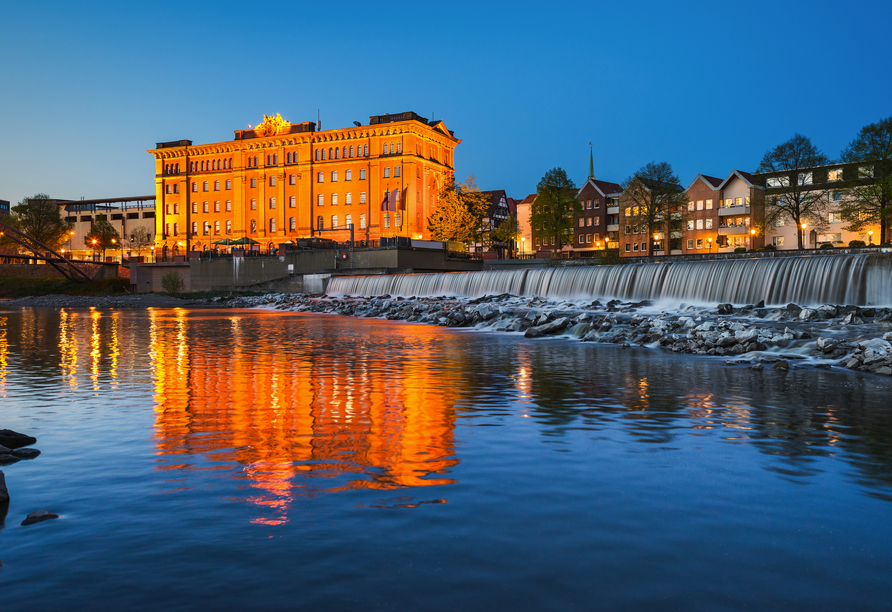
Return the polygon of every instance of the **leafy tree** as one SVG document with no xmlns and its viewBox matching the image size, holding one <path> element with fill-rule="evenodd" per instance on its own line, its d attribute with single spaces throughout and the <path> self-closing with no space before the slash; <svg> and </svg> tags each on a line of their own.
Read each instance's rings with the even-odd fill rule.
<svg viewBox="0 0 892 612">
<path fill-rule="evenodd" d="M 892 241 L 889 226 L 889 220 L 892 215 L 892 116 L 863 127 L 855 138 L 841 151 L 841 162 L 867 162 L 864 167 L 865 173 L 873 176 L 859 176 L 846 188 L 839 209 L 842 218 L 849 223 L 845 229 L 849 231 L 860 231 L 873 224 L 880 224 L 880 243 Z"/>
<path fill-rule="evenodd" d="M 537 186 L 537 196 L 531 205 L 530 223 L 534 230 L 548 242 L 554 237 L 555 242 L 554 252 L 560 251 L 564 243 L 571 244 L 575 223 L 575 215 L 581 211 L 581 205 L 577 198 L 577 189 L 573 181 L 568 178 L 566 172 L 560 168 L 553 168 L 544 175 Z"/>
<path fill-rule="evenodd" d="M 489 229 L 483 229 L 483 222 L 489 207 L 489 202 L 485 195 L 480 193 L 473 175 L 469 175 L 464 183 L 455 184 L 454 181 L 447 183 L 440 191 L 437 207 L 427 219 L 427 225 L 434 240 L 448 240 L 461 242 L 468 244 L 485 241 L 488 237 Z"/>
<path fill-rule="evenodd" d="M 167 294 L 178 294 L 183 292 L 185 287 L 185 283 L 182 277 L 174 270 L 163 275 L 161 281 L 162 287 Z"/>
<path fill-rule="evenodd" d="M 12 207 L 11 215 L 4 221 L 9 225 L 33 238 L 34 240 L 23 239 L 23 241 L 38 249 L 42 249 L 37 243 L 38 241 L 57 251 L 69 237 L 69 232 L 73 224 L 62 218 L 59 205 L 46 194 L 39 193 L 28 198 L 24 198 L 18 205 Z M 5 237 L 4 243 L 14 242 Z"/>
<path fill-rule="evenodd" d="M 625 233 L 646 233 L 648 242 L 653 242 L 653 236 L 658 233 L 665 234 L 664 241 L 681 232 L 687 203 L 687 196 L 670 164 L 666 162 L 651 162 L 643 166 L 623 183 L 623 193 L 620 197 L 620 218 Z M 668 255 L 669 250 L 664 244 L 664 250 Z M 680 240 L 679 236 L 673 240 Z"/>
<path fill-rule="evenodd" d="M 149 232 L 145 226 L 138 226 L 133 230 L 132 230 L 126 242 L 127 246 L 131 251 L 135 250 L 139 256 L 142 252 L 142 251 L 148 248 L 152 243 L 149 237 Z"/>
<path fill-rule="evenodd" d="M 85 237 L 84 242 L 87 247 L 91 249 L 100 251 L 104 260 L 106 249 L 116 248 L 120 241 L 120 236 L 113 226 L 107 220 L 106 215 L 97 215 L 90 232 Z"/>
<path fill-rule="evenodd" d="M 814 146 L 808 137 L 796 133 L 792 138 L 765 153 L 758 168 L 758 173 L 777 173 L 776 180 L 767 186 L 765 197 L 765 225 L 772 225 L 779 219 L 791 219 L 796 226 L 799 250 L 803 248 L 803 223 L 818 227 L 824 226 L 826 222 L 825 210 L 828 204 L 827 189 L 815 189 L 808 178 L 800 170 L 829 164 L 833 161 Z"/>
<path fill-rule="evenodd" d="M 510 244 L 510 248 L 513 253 L 515 249 L 521 233 L 519 223 L 516 215 L 512 214 L 500 224 L 492 233 L 492 238 L 498 241 Z"/>
</svg>

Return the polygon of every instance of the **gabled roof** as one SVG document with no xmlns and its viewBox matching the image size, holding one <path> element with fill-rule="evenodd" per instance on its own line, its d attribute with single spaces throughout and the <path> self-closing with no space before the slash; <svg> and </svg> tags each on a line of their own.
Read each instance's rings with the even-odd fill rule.
<svg viewBox="0 0 892 612">
<path fill-rule="evenodd" d="M 488 191 L 481 191 L 480 193 L 486 196 L 490 203 L 489 211 L 492 212 L 499 206 L 500 201 L 504 198 L 506 201 L 506 206 L 508 199 L 505 190 L 492 190 Z"/>
<path fill-rule="evenodd" d="M 686 191 L 690 190 L 698 180 L 702 181 L 711 189 L 715 191 L 719 189 L 722 184 L 722 179 L 714 177 L 708 175 L 698 174 L 685 190 Z"/>
<path fill-rule="evenodd" d="M 744 181 L 750 188 L 759 187 L 752 174 L 734 169 L 722 182 L 719 188 L 723 189 L 728 183 L 736 177 Z"/>
<path fill-rule="evenodd" d="M 582 186 L 577 193 L 577 197 L 580 195 L 582 191 L 587 185 L 591 184 L 601 195 L 605 197 L 622 193 L 623 189 L 621 185 L 614 183 L 595 179 L 590 177 L 586 181 Z"/>
<path fill-rule="evenodd" d="M 532 204 L 533 202 L 536 198 L 538 194 L 536 193 L 532 193 L 534 194 L 530 194 L 523 199 L 520 203 L 521 205 L 528 204 Z"/>
<path fill-rule="evenodd" d="M 510 214 L 515 215 L 517 214 L 517 207 L 518 201 L 514 198 L 508 197 L 506 199 L 509 211 Z"/>
</svg>

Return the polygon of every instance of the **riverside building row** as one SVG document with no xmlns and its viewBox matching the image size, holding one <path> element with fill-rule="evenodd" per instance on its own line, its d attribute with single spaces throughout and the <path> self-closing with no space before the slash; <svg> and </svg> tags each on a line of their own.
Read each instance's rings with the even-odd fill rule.
<svg viewBox="0 0 892 612">
<path fill-rule="evenodd" d="M 847 187 L 873 179 L 873 165 L 862 163 L 840 163 L 791 171 L 757 174 L 734 170 L 724 178 L 698 174 L 684 190 L 687 201 L 683 208 L 672 213 L 672 225 L 652 234 L 632 223 L 635 211 L 621 202 L 623 190 L 621 184 L 595 179 L 590 165 L 589 177 L 576 194 L 582 209 L 575 216 L 572 244 L 561 245 L 561 251 L 588 257 L 604 249 L 618 249 L 622 256 L 671 255 L 733 252 L 737 249 L 758 249 L 768 245 L 779 250 L 797 250 L 801 231 L 803 248 L 817 248 L 822 245 L 843 246 L 857 239 L 868 244 L 880 242 L 878 225 L 855 232 L 844 229 L 848 224 L 841 217 L 839 211 Z M 814 214 L 805 215 L 798 226 L 788 217 L 781 215 L 770 219 L 766 213 L 766 199 L 789 197 L 790 185 L 822 201 Z M 531 242 L 527 252 L 545 254 L 554 250 L 553 238 L 541 236 L 529 223 L 530 208 L 536 194 L 531 194 L 517 205 L 523 243 Z"/>
<path fill-rule="evenodd" d="M 319 236 L 341 242 L 353 239 L 358 246 L 385 237 L 427 238 L 426 219 L 436 207 L 439 190 L 454 177 L 454 149 L 460 142 L 441 120 L 430 121 L 411 111 L 398 114 L 371 116 L 367 126 L 354 121 L 354 127 L 320 131 L 314 122 L 291 124 L 279 116 L 267 117 L 256 128 L 236 131 L 232 140 L 200 145 L 187 140 L 158 143 L 150 152 L 156 160 L 156 247 L 165 250 L 203 250 L 229 244 L 257 244 L 266 249 L 293 242 L 295 238 Z"/>
</svg>

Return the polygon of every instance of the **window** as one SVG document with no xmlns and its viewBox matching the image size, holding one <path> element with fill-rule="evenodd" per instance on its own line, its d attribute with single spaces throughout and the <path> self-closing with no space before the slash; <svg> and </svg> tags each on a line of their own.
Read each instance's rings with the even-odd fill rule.
<svg viewBox="0 0 892 612">
<path fill-rule="evenodd" d="M 352 194 L 351 192 L 347 192 L 345 196 L 345 204 L 348 205 L 352 204 Z"/>
<path fill-rule="evenodd" d="M 197 214 L 198 212 L 198 202 L 193 202 L 192 205 L 192 212 L 193 214 Z"/>
<path fill-rule="evenodd" d="M 336 215 L 332 215 L 331 218 L 331 228 L 334 229 L 338 228 L 338 216 Z"/>
<path fill-rule="evenodd" d="M 169 194 L 171 193 L 171 186 L 172 185 L 168 184 L 166 186 L 166 193 Z"/>
<path fill-rule="evenodd" d="M 600 217 L 595 217 L 594 220 L 594 225 L 600 225 Z"/>
<path fill-rule="evenodd" d="M 840 213 L 836 213 L 832 212 L 828 214 L 828 222 L 831 223 L 837 223 L 842 222 L 842 221 Z"/>
<path fill-rule="evenodd" d="M 385 167 L 384 170 L 384 175 L 383 173 L 384 178 L 389 178 L 390 176 L 390 167 Z"/>
<path fill-rule="evenodd" d="M 333 155 L 333 151 L 331 147 L 330 149 L 329 147 L 328 154 L 329 159 L 334 159 Z M 324 153 L 323 154 L 324 156 Z"/>
<path fill-rule="evenodd" d="M 193 222 L 192 225 L 192 232 L 193 234 L 197 234 L 198 230 L 198 226 L 197 222 Z"/>
<path fill-rule="evenodd" d="M 345 218 L 345 227 L 349 228 L 352 224 L 352 215 L 348 214 Z"/>
<path fill-rule="evenodd" d="M 647 251 L 648 249 L 647 243 L 645 242 L 641 242 L 640 245 L 640 250 L 643 251 Z"/>
<path fill-rule="evenodd" d="M 368 157 L 369 154 L 368 145 L 369 144 L 364 145 L 364 156 L 367 157 Z M 360 178 L 365 178 L 363 177 L 362 177 Z"/>
<path fill-rule="evenodd" d="M 276 220 L 277 219 L 273 218 L 269 220 L 269 231 L 274 234 L 277 230 L 276 229 Z"/>
<path fill-rule="evenodd" d="M 772 244 L 775 246 L 784 246 L 784 237 L 782 236 L 775 236 L 777 237 L 772 237 Z"/>
<path fill-rule="evenodd" d="M 777 227 L 783 227 L 785 224 L 785 218 L 783 217 L 779 217 L 774 220 L 774 226 Z"/>
<path fill-rule="evenodd" d="M 829 198 L 831 202 L 838 202 L 842 200 L 842 192 L 840 191 L 834 191 L 829 194 Z"/>
<path fill-rule="evenodd" d="M 600 201 L 599 199 L 595 199 L 594 202 L 594 208 L 597 209 L 600 207 Z"/>
<path fill-rule="evenodd" d="M 586 224 L 587 226 L 591 226 L 592 224 L 592 218 L 590 217 L 589 216 L 586 220 Z"/>
<path fill-rule="evenodd" d="M 390 213 L 385 211 L 384 216 L 384 227 L 386 228 L 390 228 Z"/>
<path fill-rule="evenodd" d="M 318 194 L 317 199 L 317 206 L 324 206 L 324 194 Z"/>
<path fill-rule="evenodd" d="M 269 208 L 271 209 L 275 209 L 276 207 L 276 201 L 275 197 L 271 197 L 269 201 Z"/>
<path fill-rule="evenodd" d="M 712 199 L 709 199 L 705 200 L 705 209 L 708 210 L 712 210 L 713 208 L 713 201 Z"/>
<path fill-rule="evenodd" d="M 294 217 L 290 217 L 289 220 L 289 231 L 294 232 L 295 232 L 297 228 L 296 223 L 296 218 Z"/>
<path fill-rule="evenodd" d="M 630 243 L 625 243 L 625 250 L 626 252 L 630 252 L 631 247 Z"/>
<path fill-rule="evenodd" d="M 318 148 L 315 152 L 315 161 L 319 161 L 320 157 L 319 155 L 319 151 Z"/>
<path fill-rule="evenodd" d="M 733 200 L 732 198 L 726 198 L 725 201 L 724 207 L 728 208 L 733 206 L 734 205 Z"/>
<path fill-rule="evenodd" d="M 639 250 L 639 245 L 637 242 L 632 244 L 632 249 L 634 252 L 638 252 Z"/>
<path fill-rule="evenodd" d="M 197 192 L 198 190 L 197 182 L 193 182 L 192 185 L 192 192 Z"/>
<path fill-rule="evenodd" d="M 220 182 L 221 181 L 217 180 L 215 181 L 214 182 L 214 191 L 219 191 L 220 187 Z"/>
<path fill-rule="evenodd" d="M 625 215 L 626 217 L 630 217 L 632 214 L 632 208 L 630 207 L 626 207 L 625 210 Z"/>
<path fill-rule="evenodd" d="M 592 234 L 586 234 L 586 241 L 587 243 L 591 243 L 592 241 Z"/>
<path fill-rule="evenodd" d="M 695 229 L 695 224 L 694 220 L 688 220 L 687 223 L 687 230 L 692 231 Z"/>
<path fill-rule="evenodd" d="M 828 171 L 828 182 L 834 182 L 842 180 L 843 168 L 835 168 L 837 169 L 832 169 Z"/>
<path fill-rule="evenodd" d="M 394 169 L 394 177 L 399 177 L 401 176 L 400 171 L 400 166 L 395 166 Z"/>
<path fill-rule="evenodd" d="M 364 191 L 360 193 L 360 204 L 365 204 L 366 202 L 366 191 L 365 193 Z"/>
<path fill-rule="evenodd" d="M 225 182 L 225 189 L 227 190 L 231 190 L 231 180 L 229 179 L 228 178 Z"/>
<path fill-rule="evenodd" d="M 360 168 L 360 174 L 359 179 L 361 180 L 365 180 L 366 178 L 366 169 L 362 168 L 361 170 Z"/>
<path fill-rule="evenodd" d="M 584 227 L 584 218 L 579 218 L 579 227 Z"/>
<path fill-rule="evenodd" d="M 693 201 L 689 201 L 688 203 L 687 210 L 690 211 L 694 211 L 695 209 L 695 202 Z"/>
<path fill-rule="evenodd" d="M 713 219 L 709 218 L 705 220 L 705 229 L 709 230 L 713 229 Z"/>
<path fill-rule="evenodd" d="M 231 202 L 230 200 L 227 200 L 225 206 L 225 210 L 226 212 L 230 212 L 232 211 L 232 207 Z"/>
<path fill-rule="evenodd" d="M 735 198 L 735 206 L 743 206 L 743 198 L 739 197 L 737 198 Z"/>
<path fill-rule="evenodd" d="M 334 192 L 331 196 L 331 205 L 335 206 L 338 205 L 338 194 Z"/>
<path fill-rule="evenodd" d="M 214 224 L 214 233 L 215 235 L 219 235 L 220 233 L 220 221 L 215 221 Z"/>
<path fill-rule="evenodd" d="M 208 213 L 209 211 L 209 204 L 206 200 L 204 203 L 203 201 L 203 211 L 204 213 Z"/>
<path fill-rule="evenodd" d="M 703 224 L 703 219 L 697 219 L 696 222 L 696 228 L 697 230 L 701 230 L 704 229 Z"/>
<path fill-rule="evenodd" d="M 296 206 L 296 196 L 291 195 L 289 199 L 289 207 L 291 208 L 295 208 Z"/>
<path fill-rule="evenodd" d="M 693 250 L 694 248 L 694 240 L 692 239 L 688 239 L 687 242 L 687 249 L 689 250 Z"/>
<path fill-rule="evenodd" d="M 401 142 L 398 142 L 397 145 L 397 153 L 401 153 Z"/>
<path fill-rule="evenodd" d="M 338 176 L 337 171 L 332 171 L 331 174 L 331 182 L 337 182 L 338 178 Z"/>
<path fill-rule="evenodd" d="M 873 178 L 874 176 L 873 166 L 860 166 L 858 170 L 859 178 Z"/>
<path fill-rule="evenodd" d="M 204 192 L 208 192 L 209 190 L 209 185 L 207 181 L 204 181 L 203 184 L 203 190 Z"/>
<path fill-rule="evenodd" d="M 250 229 L 251 233 L 256 233 L 257 231 L 257 221 L 256 219 L 252 219 L 250 223 Z"/>
<path fill-rule="evenodd" d="M 317 229 L 319 230 L 323 230 L 324 228 L 324 222 L 323 215 L 322 217 L 321 215 L 317 217 Z"/>
<path fill-rule="evenodd" d="M 178 184 L 174 184 L 173 187 L 173 192 L 174 194 L 178 194 L 179 193 Z"/>
<path fill-rule="evenodd" d="M 702 200 L 698 200 L 696 203 L 696 210 L 700 211 L 704 210 L 704 201 Z"/>
<path fill-rule="evenodd" d="M 825 243 L 842 242 L 841 237 L 841 233 L 835 233 L 831 234 L 821 234 L 817 235 L 817 243 Z"/>
<path fill-rule="evenodd" d="M 317 175 L 317 183 L 323 183 L 324 181 L 324 172 L 318 172 Z"/>
<path fill-rule="evenodd" d="M 215 213 L 219 213 L 220 211 L 220 203 L 219 201 L 215 201 L 214 204 L 214 211 Z"/>
<path fill-rule="evenodd" d="M 227 220 L 226 223 L 226 234 L 231 234 L 232 228 L 232 222 L 231 220 Z"/>
<path fill-rule="evenodd" d="M 354 146 L 351 145 L 349 148 L 349 156 L 351 159 L 354 155 Z"/>
<path fill-rule="evenodd" d="M 703 239 L 696 239 L 696 249 L 702 249 L 703 247 Z"/>
<path fill-rule="evenodd" d="M 251 199 L 250 208 L 252 210 L 256 210 L 257 208 L 257 200 L 255 199 Z"/>
<path fill-rule="evenodd" d="M 203 235 L 207 236 L 210 235 L 211 230 L 211 226 L 210 222 L 205 222 L 203 228 Z"/>
<path fill-rule="evenodd" d="M 581 234 L 579 236 L 579 243 L 581 244 L 585 243 L 585 235 Z"/>
<path fill-rule="evenodd" d="M 296 183 L 296 176 L 295 174 L 291 174 L 290 176 L 289 174 L 289 184 L 291 185 L 295 185 Z"/>
<path fill-rule="evenodd" d="M 257 181 L 256 177 L 252 177 L 250 181 L 250 187 L 252 188 L 256 188 L 257 186 Z"/>
<path fill-rule="evenodd" d="M 798 185 L 809 185 L 813 184 L 813 172 L 804 172 L 798 174 Z"/>
<path fill-rule="evenodd" d="M 176 236 L 178 235 L 178 223 L 175 222 L 173 225 L 173 235 Z"/>
<path fill-rule="evenodd" d="M 767 179 L 767 188 L 789 187 L 789 177 L 785 176 L 779 177 L 773 177 Z"/>
<path fill-rule="evenodd" d="M 276 184 L 276 178 L 275 176 L 271 176 L 269 180 L 269 185 L 271 186 L 275 186 Z"/>
<path fill-rule="evenodd" d="M 345 171 L 345 181 L 349 181 L 352 180 L 352 170 L 349 169 Z"/>
<path fill-rule="evenodd" d="M 383 148 L 383 154 L 386 155 L 388 154 L 388 144 L 386 143 L 384 143 Z"/>
<path fill-rule="evenodd" d="M 366 229 L 366 214 L 364 214 L 366 213 L 360 214 L 360 229 Z"/>
</svg>

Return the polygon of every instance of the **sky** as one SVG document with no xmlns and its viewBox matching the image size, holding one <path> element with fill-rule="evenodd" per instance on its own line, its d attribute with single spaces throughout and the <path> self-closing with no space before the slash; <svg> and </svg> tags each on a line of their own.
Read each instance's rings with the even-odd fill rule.
<svg viewBox="0 0 892 612">
<path fill-rule="evenodd" d="M 154 159 L 146 152 L 158 142 L 187 139 L 197 144 L 232 140 L 233 132 L 261 122 L 264 114 L 277 114 L 294 123 L 322 119 L 322 129 L 347 127 L 372 115 L 410 111 L 441 120 L 462 140 L 454 153 L 458 179 L 474 174 L 481 189 L 505 189 L 510 197 L 524 198 L 551 167 L 562 167 L 580 187 L 587 174 L 591 141 L 596 178 L 620 183 L 648 161 L 668 161 L 685 187 L 700 173 L 723 177 L 735 169 L 754 171 L 764 153 L 799 132 L 834 159 L 863 126 L 892 115 L 892 83 L 888 70 L 888 28 L 892 20 L 892 3 L 887 0 L 710 2 L 665 1 L 585 2 L 310 2 L 58 2 L 2 0 L 0 46 L 0 198 L 15 203 L 38 192 L 69 200 L 154 195 Z"/>
</svg>

